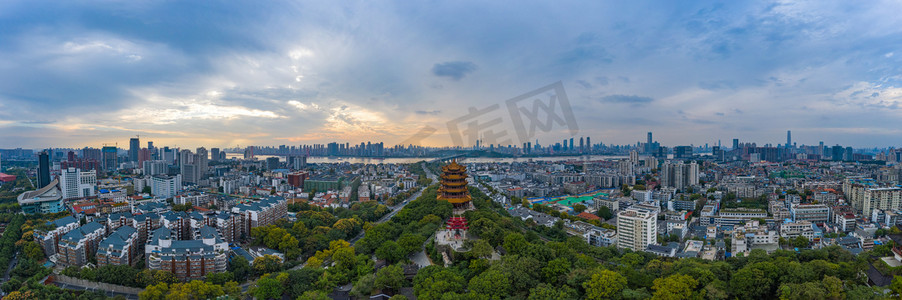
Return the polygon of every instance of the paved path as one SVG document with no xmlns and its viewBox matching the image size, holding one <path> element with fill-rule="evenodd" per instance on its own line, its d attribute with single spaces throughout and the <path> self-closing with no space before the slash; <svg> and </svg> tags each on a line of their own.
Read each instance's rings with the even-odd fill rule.
<svg viewBox="0 0 902 300">
<path fill-rule="evenodd" d="M 3 278 L 3 282 L 6 282 L 10 280 L 10 275 L 11 271 L 16 265 L 18 260 L 18 256 L 19 252 L 16 252 L 13 257 L 9 264 L 9 265 L 5 273 Z"/>
<path fill-rule="evenodd" d="M 391 212 L 387 214 L 375 222 L 373 224 L 378 224 L 383 223 L 389 220 L 411 201 L 421 196 L 423 191 L 427 187 L 424 187 L 409 197 L 404 201 L 390 208 Z M 425 164 L 421 163 L 420 165 L 423 169 L 428 177 L 434 181 L 432 182 L 436 182 L 437 176 L 430 171 L 430 170 L 426 168 Z M 358 235 L 348 241 L 352 247 L 356 242 L 365 236 L 365 232 L 361 231 Z M 302 268 L 306 265 L 306 262 L 290 269 L 293 270 L 298 270 Z"/>
<path fill-rule="evenodd" d="M 127 299 L 139 299 L 138 294 L 142 289 L 102 283 L 92 282 L 85 280 L 74 278 L 67 279 L 67 277 L 60 275 L 53 275 L 54 279 L 49 283 L 57 286 L 63 289 L 82 291 L 102 292 L 109 297 L 123 296 Z"/>
</svg>

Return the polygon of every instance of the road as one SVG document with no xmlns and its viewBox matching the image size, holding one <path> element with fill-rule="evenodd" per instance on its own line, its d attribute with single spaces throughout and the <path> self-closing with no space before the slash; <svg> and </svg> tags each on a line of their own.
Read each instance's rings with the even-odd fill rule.
<svg viewBox="0 0 902 300">
<path fill-rule="evenodd" d="M 389 220 L 408 204 L 411 201 L 421 196 L 423 191 L 427 187 L 424 187 L 409 197 L 403 202 L 389 208 L 391 209 L 391 212 L 387 214 L 375 222 L 373 224 L 378 224 L 383 223 Z M 428 169 L 426 167 L 424 163 L 421 163 L 420 166 L 424 171 L 428 178 L 432 179 L 435 183 L 439 178 Z M 358 235 L 348 241 L 352 247 L 355 243 L 365 236 L 365 231 L 361 231 Z M 292 270 L 298 270 L 302 268 L 306 265 L 306 262 L 291 269 Z"/>
<path fill-rule="evenodd" d="M 19 252 L 16 252 L 13 257 L 4 275 L 2 283 L 3 282 L 8 282 L 10 278 L 10 274 L 12 269 L 16 266 L 18 260 L 18 256 Z M 5 296 L 5 292 L 1 291 L 0 292 L 0 297 Z"/>
<path fill-rule="evenodd" d="M 391 212 L 387 214 L 375 222 L 375 224 L 383 223 L 389 220 L 411 201 L 417 198 L 422 195 L 423 190 L 426 188 L 424 187 L 404 201 L 390 208 Z M 424 164 L 420 163 L 421 166 L 429 178 L 433 180 L 433 182 L 437 182 L 437 176 L 431 173 L 431 171 L 426 168 Z M 359 239 L 364 237 L 365 233 L 363 231 L 348 242 L 353 246 Z"/>
<path fill-rule="evenodd" d="M 16 252 L 13 257 L 9 264 L 9 265 L 5 273 L 3 278 L 3 282 L 5 282 L 9 281 L 10 277 L 11 270 L 16 266 L 18 259 L 18 252 Z"/>
<path fill-rule="evenodd" d="M 108 291 L 92 287 L 87 287 L 63 283 L 53 282 L 53 284 L 63 289 L 82 291 L 100 291 L 104 293 L 110 297 L 122 296 L 128 299 L 139 299 L 138 295 Z"/>
</svg>

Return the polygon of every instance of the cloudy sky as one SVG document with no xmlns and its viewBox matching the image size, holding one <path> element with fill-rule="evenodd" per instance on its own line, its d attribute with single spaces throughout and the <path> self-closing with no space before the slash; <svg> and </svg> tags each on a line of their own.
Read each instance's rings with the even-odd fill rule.
<svg viewBox="0 0 902 300">
<path fill-rule="evenodd" d="M 488 135 L 503 135 L 497 141 L 520 142 L 504 101 L 561 81 L 574 117 L 577 132 L 557 121 L 532 127 L 541 145 L 573 136 L 590 136 L 593 142 L 625 144 L 643 140 L 648 130 L 664 145 L 729 143 L 732 138 L 761 143 L 783 143 L 788 129 L 799 144 L 840 144 L 858 146 L 899 146 L 902 135 L 902 23 L 900 2 L 792 1 L 717 2 L 563 1 L 370 1 L 314 2 L 242 1 L 26 1 L 0 0 L 0 147 L 84 147 L 116 142 L 123 146 L 135 134 L 158 145 L 219 147 L 339 142 L 384 141 L 387 145 L 415 141 L 428 145 L 449 145 L 453 140 L 448 123 L 493 108 L 500 118 Z M 467 144 L 467 123 L 458 126 Z M 552 113 L 563 115 L 559 100 Z"/>
</svg>

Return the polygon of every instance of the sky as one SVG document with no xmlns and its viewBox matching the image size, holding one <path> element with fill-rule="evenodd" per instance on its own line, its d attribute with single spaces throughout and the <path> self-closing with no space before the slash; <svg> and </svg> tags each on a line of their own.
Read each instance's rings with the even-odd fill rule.
<svg viewBox="0 0 902 300">
<path fill-rule="evenodd" d="M 796 1 L 345 1 L 27 1 L 9 0 L 0 2 L 0 148 L 86 147 L 114 143 L 124 146 L 135 135 L 158 146 L 207 147 L 382 141 L 387 145 L 410 143 L 439 146 L 470 143 L 477 137 L 497 142 L 550 144 L 571 137 L 591 137 L 593 143 L 628 144 L 644 141 L 649 130 L 662 145 L 731 144 L 732 138 L 759 143 L 785 143 L 788 129 L 798 144 L 839 144 L 860 147 L 900 146 L 902 127 L 902 2 Z M 538 89 L 538 96 L 526 98 L 524 110 L 510 109 L 509 101 Z M 517 124 L 512 115 L 531 110 L 540 123 Z M 563 92 L 540 89 L 559 82 Z M 493 113 L 463 121 L 487 109 Z"/>
</svg>

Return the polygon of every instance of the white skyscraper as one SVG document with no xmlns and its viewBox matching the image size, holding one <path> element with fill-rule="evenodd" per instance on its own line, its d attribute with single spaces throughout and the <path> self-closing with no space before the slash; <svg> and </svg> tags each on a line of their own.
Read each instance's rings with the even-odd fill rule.
<svg viewBox="0 0 902 300">
<path fill-rule="evenodd" d="M 157 175 L 152 177 L 151 186 L 151 191 L 154 196 L 161 197 L 170 198 L 175 196 L 181 188 L 182 182 L 182 176 L 180 175 L 173 176 L 161 175 Z"/>
<path fill-rule="evenodd" d="M 620 248 L 627 248 L 636 251 L 644 251 L 648 245 L 656 244 L 657 238 L 657 213 L 649 210 L 638 208 L 629 208 L 619 212 L 617 220 L 617 246 Z"/>
<path fill-rule="evenodd" d="M 94 170 L 86 171 L 82 171 L 76 168 L 69 168 L 61 170 L 60 181 L 60 188 L 64 199 L 71 199 L 89 197 L 95 195 L 96 177 L 96 173 Z"/>
</svg>

